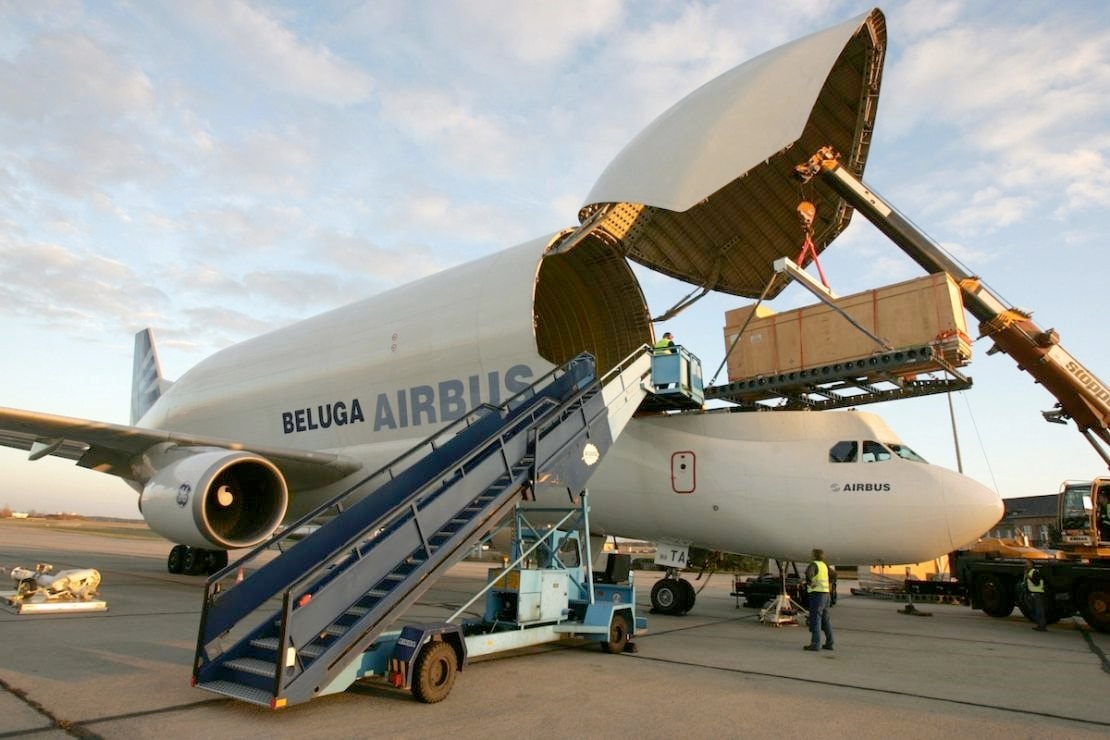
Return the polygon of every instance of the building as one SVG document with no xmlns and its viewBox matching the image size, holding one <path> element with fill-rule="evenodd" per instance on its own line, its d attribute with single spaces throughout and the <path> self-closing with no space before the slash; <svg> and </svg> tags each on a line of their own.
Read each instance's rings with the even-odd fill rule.
<svg viewBox="0 0 1110 740">
<path fill-rule="evenodd" d="M 1004 499 L 1005 512 L 1002 518 L 986 536 L 1008 538 L 1023 534 L 1027 537 L 1031 545 L 1039 547 L 1050 547 L 1057 522 L 1057 493 L 1048 495 L 1032 496 Z"/>
</svg>

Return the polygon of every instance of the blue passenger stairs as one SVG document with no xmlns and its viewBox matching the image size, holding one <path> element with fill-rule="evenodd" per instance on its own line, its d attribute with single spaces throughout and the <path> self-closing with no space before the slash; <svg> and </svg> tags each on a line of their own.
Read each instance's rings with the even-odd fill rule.
<svg viewBox="0 0 1110 740">
<path fill-rule="evenodd" d="M 210 578 L 206 586 L 192 679 L 198 688 L 271 708 L 295 704 L 348 688 L 350 672 L 345 672 L 435 581 L 511 513 L 520 497 L 535 497 L 537 487 L 558 487 L 580 492 L 599 461 L 651 390 L 651 351 L 645 345 L 599 381 L 592 356 L 584 354 L 548 374 L 501 406 L 482 405 L 311 513 Z"/>
</svg>

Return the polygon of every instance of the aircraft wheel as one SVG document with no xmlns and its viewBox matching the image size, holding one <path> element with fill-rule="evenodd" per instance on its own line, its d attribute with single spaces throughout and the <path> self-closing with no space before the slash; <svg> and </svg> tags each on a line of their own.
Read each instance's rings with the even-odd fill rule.
<svg viewBox="0 0 1110 740">
<path fill-rule="evenodd" d="M 415 698 L 424 703 L 436 703 L 446 698 L 452 688 L 457 672 L 457 656 L 453 647 L 444 641 L 436 641 L 427 644 L 416 660 L 411 690 Z"/>
<path fill-rule="evenodd" d="M 1079 609 L 1081 615 L 1090 627 L 1100 632 L 1110 633 L 1110 581 L 1093 582 L 1080 590 Z"/>
<path fill-rule="evenodd" d="M 206 574 L 212 575 L 220 571 L 228 565 L 228 554 L 226 550 L 207 550 L 207 563 Z"/>
<path fill-rule="evenodd" d="M 653 610 L 659 613 L 670 615 L 676 615 L 682 613 L 685 601 L 680 583 L 682 583 L 681 579 L 665 578 L 656 582 L 651 591 L 651 601 Z"/>
<path fill-rule="evenodd" d="M 691 611 L 696 601 L 696 593 L 694 588 L 690 582 L 684 579 L 678 579 L 681 591 L 683 607 L 680 612 L 685 613 Z"/>
<path fill-rule="evenodd" d="M 175 545 L 170 551 L 167 560 L 167 569 L 170 574 L 179 574 L 183 573 L 183 565 L 184 555 L 187 547 L 183 545 Z"/>
<path fill-rule="evenodd" d="M 976 583 L 977 594 L 983 611 L 992 617 L 1001 618 L 1009 616 L 1012 612 L 1014 607 L 1014 595 L 1008 583 L 1002 578 L 994 574 L 985 574 L 978 579 Z"/>
<path fill-rule="evenodd" d="M 198 575 L 206 571 L 207 565 L 207 553 L 203 548 L 190 547 L 186 547 L 182 560 L 182 572 L 187 575 Z"/>
<path fill-rule="evenodd" d="M 601 643 L 603 648 L 606 652 L 613 654 L 621 653 L 627 644 L 631 635 L 631 625 L 628 616 L 622 613 L 618 613 L 613 615 L 610 626 L 609 633 L 609 640 Z"/>
</svg>

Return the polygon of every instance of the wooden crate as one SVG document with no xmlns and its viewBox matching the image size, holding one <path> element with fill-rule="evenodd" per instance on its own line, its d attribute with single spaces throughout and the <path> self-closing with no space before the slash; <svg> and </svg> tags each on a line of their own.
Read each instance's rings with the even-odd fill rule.
<svg viewBox="0 0 1110 740">
<path fill-rule="evenodd" d="M 764 306 L 745 306 L 726 312 L 724 334 L 726 352 L 754 308 L 756 313 L 728 358 L 728 372 L 730 381 L 797 370 L 867 357 L 882 351 L 881 347 L 827 304 L 819 303 L 779 314 Z M 971 344 L 968 336 L 961 295 L 956 283 L 947 274 L 936 274 L 836 299 L 835 304 L 862 326 L 895 349 L 937 343 L 946 361 L 957 367 L 967 364 L 971 356 Z"/>
</svg>

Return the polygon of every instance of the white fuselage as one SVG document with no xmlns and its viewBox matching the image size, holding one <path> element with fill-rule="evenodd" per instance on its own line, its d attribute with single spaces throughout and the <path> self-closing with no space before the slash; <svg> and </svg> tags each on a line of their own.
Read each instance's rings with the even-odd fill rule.
<svg viewBox="0 0 1110 740">
<path fill-rule="evenodd" d="M 255 445 L 333 452 L 362 462 L 362 470 L 332 485 L 291 487 L 287 521 L 297 518 L 480 403 L 502 401 L 555 366 L 539 352 L 539 322 L 554 320 L 535 311 L 545 239 L 539 239 L 223 350 L 179 379 L 140 422 L 141 426 L 236 439 Z M 720 550 L 804 559 L 811 547 L 821 547 L 839 562 L 908 562 L 931 558 L 961 546 L 992 526 L 1002 513 L 998 496 L 971 480 L 928 464 L 896 458 L 876 463 L 829 463 L 829 448 L 838 441 L 900 442 L 876 416 L 854 412 L 728 413 L 722 412 L 652 415 L 633 419 L 601 464 L 590 484 L 593 529 L 598 533 L 688 542 Z"/>
</svg>

